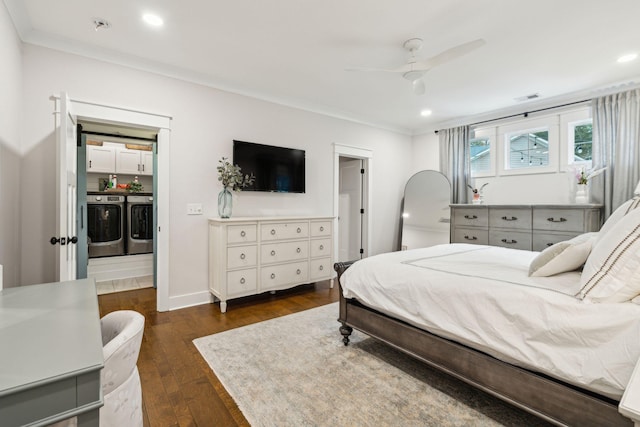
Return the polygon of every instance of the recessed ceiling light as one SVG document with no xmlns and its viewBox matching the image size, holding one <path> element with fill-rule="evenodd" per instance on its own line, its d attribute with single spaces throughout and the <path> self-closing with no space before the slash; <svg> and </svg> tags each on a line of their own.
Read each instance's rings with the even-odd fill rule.
<svg viewBox="0 0 640 427">
<path fill-rule="evenodd" d="M 163 19 L 156 15 L 147 13 L 143 15 L 143 19 L 147 24 L 158 27 L 163 25 Z"/>
<path fill-rule="evenodd" d="M 622 63 L 629 62 L 634 60 L 637 58 L 638 54 L 634 53 L 630 53 L 632 54 L 627 54 L 622 56 L 618 58 L 617 62 Z"/>
<path fill-rule="evenodd" d="M 432 113 L 432 111 L 430 110 L 422 110 L 420 113 L 421 116 L 426 117 L 430 116 Z"/>
</svg>

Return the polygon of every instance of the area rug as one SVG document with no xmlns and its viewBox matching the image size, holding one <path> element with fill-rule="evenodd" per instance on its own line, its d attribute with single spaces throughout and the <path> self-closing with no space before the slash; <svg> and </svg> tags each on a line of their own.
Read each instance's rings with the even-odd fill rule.
<svg viewBox="0 0 640 427">
<path fill-rule="evenodd" d="M 338 329 L 338 304 L 334 303 L 320 307 L 197 339 L 194 343 L 252 426 L 544 426 L 545 422 L 442 373 L 374 339 L 354 330 L 349 346 L 343 345 Z"/>
</svg>

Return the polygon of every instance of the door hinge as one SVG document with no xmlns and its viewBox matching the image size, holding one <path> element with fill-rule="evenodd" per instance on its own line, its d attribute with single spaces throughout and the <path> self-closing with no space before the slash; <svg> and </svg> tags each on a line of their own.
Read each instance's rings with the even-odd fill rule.
<svg viewBox="0 0 640 427">
<path fill-rule="evenodd" d="M 360 209 L 360 213 L 363 214 L 365 213 L 365 210 L 364 209 Z"/>
<path fill-rule="evenodd" d="M 82 145 L 82 130 L 83 128 L 81 124 L 77 124 L 76 129 L 76 141 L 77 147 L 81 147 Z"/>
<path fill-rule="evenodd" d="M 361 174 L 364 174 L 365 173 L 365 169 L 363 167 L 360 171 Z"/>
<path fill-rule="evenodd" d="M 360 248 L 359 253 L 361 254 L 365 253 L 364 252 L 363 248 Z"/>
</svg>

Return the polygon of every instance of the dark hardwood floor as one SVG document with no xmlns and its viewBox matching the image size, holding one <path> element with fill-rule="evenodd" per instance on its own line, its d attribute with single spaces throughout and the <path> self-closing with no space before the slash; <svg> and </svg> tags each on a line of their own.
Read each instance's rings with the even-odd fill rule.
<svg viewBox="0 0 640 427">
<path fill-rule="evenodd" d="M 100 313 L 101 317 L 112 311 L 129 309 L 142 313 L 146 318 L 145 329 L 138 364 L 142 384 L 144 427 L 196 426 L 248 426 L 247 422 L 232 399 L 193 344 L 193 339 L 250 324 L 327 304 L 338 300 L 338 285 L 331 290 L 329 280 L 278 292 L 274 295 L 267 293 L 260 295 L 229 301 L 226 314 L 220 313 L 219 304 L 208 304 L 162 313 L 156 312 L 156 291 L 151 288 L 108 294 L 99 296 Z"/>
</svg>

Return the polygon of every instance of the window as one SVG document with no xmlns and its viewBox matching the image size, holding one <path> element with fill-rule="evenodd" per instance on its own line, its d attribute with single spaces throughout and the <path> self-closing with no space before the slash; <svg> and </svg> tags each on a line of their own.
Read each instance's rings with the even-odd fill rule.
<svg viewBox="0 0 640 427">
<path fill-rule="evenodd" d="M 493 126 L 473 129 L 469 143 L 469 158 L 471 177 L 475 178 L 482 177 L 490 177 L 496 175 L 496 132 L 497 128 Z"/>
<path fill-rule="evenodd" d="M 481 174 L 486 174 L 491 172 L 491 145 L 490 140 L 487 136 L 483 138 L 474 138 L 469 141 L 470 147 L 470 164 L 472 177 Z"/>
<path fill-rule="evenodd" d="M 577 164 L 589 167 L 591 166 L 592 158 L 592 119 L 569 123 L 569 136 L 568 141 L 569 155 L 568 164 Z"/>
<path fill-rule="evenodd" d="M 547 128 L 524 131 L 519 131 L 510 133 L 505 136 L 506 148 L 508 151 L 505 160 L 505 169 L 519 169 L 536 168 L 549 166 L 549 130 Z"/>
</svg>

